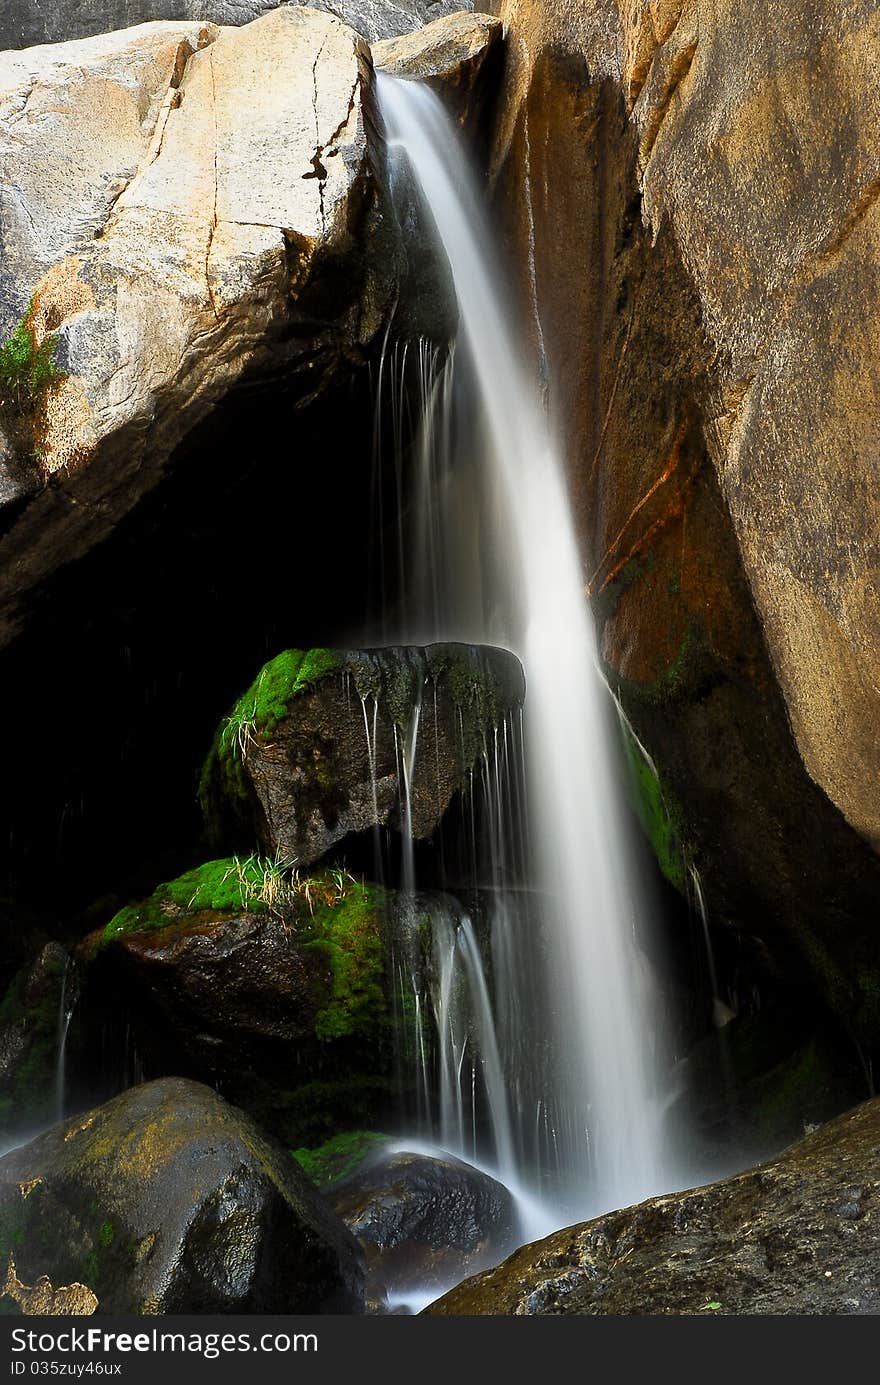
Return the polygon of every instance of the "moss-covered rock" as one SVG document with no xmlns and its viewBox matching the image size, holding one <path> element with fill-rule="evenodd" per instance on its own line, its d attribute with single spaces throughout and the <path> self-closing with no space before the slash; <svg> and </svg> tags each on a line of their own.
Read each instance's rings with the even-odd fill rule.
<svg viewBox="0 0 880 1385">
<path fill-rule="evenodd" d="M 231 857 L 204 863 L 172 881 L 161 884 L 146 900 L 125 907 L 115 914 L 94 940 L 94 947 L 100 948 L 117 939 L 134 933 L 152 932 L 167 928 L 185 916 L 205 912 L 263 912 L 267 907 L 264 897 L 273 874 L 272 864 L 257 857 Z"/>
<path fill-rule="evenodd" d="M 52 942 L 44 947 L 34 963 L 21 969 L 15 976 L 0 1005 L 0 1139 L 36 1130 L 57 1116 L 57 1072 L 62 995 L 68 958 L 63 948 Z"/>
<path fill-rule="evenodd" d="M 19 1279 L 34 1284 L 45 1274 L 53 1284 L 87 1286 L 98 1299 L 98 1313 L 221 1313 L 358 1312 L 363 1305 L 363 1262 L 357 1245 L 296 1164 L 244 1114 L 198 1083 L 171 1078 L 133 1088 L 102 1106 L 61 1125 L 0 1161 L 0 1258 L 13 1257 Z"/>
<path fill-rule="evenodd" d="M 293 1151 L 293 1156 L 313 1181 L 320 1187 L 351 1177 L 367 1157 L 388 1141 L 389 1137 L 380 1133 L 358 1130 L 353 1130 L 335 1135 L 318 1147 L 313 1149 L 302 1147 Z"/>
<path fill-rule="evenodd" d="M 127 1034 L 149 1076 L 179 1071 L 217 1084 L 292 1146 L 320 1143 L 325 1137 L 358 1122 L 369 1125 L 388 1109 L 393 1085 L 393 1022 L 388 938 L 396 905 L 393 893 L 336 869 L 304 877 L 263 858 L 231 858 L 212 861 L 158 887 L 146 902 L 127 906 L 84 942 L 80 950 L 85 963 L 80 1066 L 87 1068 L 107 1052 L 106 1027 Z M 126 1080 L 124 1047 L 120 1039 L 118 1072 L 107 1076 L 121 1086 Z"/>
<path fill-rule="evenodd" d="M 9 338 L 0 348 L 0 417 L 8 437 L 23 460 L 35 459 L 39 449 L 41 434 L 41 416 L 46 399 L 52 388 L 65 378 L 65 372 L 56 364 L 55 355 L 58 339 L 57 333 L 45 332 L 40 323 L 32 299 L 24 315 L 16 325 Z"/>
<path fill-rule="evenodd" d="M 524 679 L 517 659 L 505 650 L 448 644 L 426 647 L 353 651 L 287 650 L 266 665 L 219 728 L 201 776 L 200 799 L 211 841 L 235 846 L 258 838 L 264 851 L 305 868 L 345 837 L 382 823 L 421 840 L 430 837 L 504 718 L 519 710 L 524 696 Z M 405 807 L 404 778 L 409 777 L 409 817 Z"/>
</svg>

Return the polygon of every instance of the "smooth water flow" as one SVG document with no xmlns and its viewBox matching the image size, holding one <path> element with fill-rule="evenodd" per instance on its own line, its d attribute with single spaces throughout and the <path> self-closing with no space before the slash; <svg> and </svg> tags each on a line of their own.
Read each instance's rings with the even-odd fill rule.
<svg viewBox="0 0 880 1385">
<path fill-rule="evenodd" d="M 55 1074 L 55 1116 L 58 1121 L 63 1119 L 65 1112 L 66 1082 L 66 1055 L 68 1034 L 75 1006 L 76 994 L 71 972 L 71 965 L 69 958 L 65 960 L 60 999 L 57 1032 L 57 1044 Z"/>
<path fill-rule="evenodd" d="M 392 159 L 404 155 L 450 265 L 460 316 L 455 371 L 465 373 L 483 422 L 472 434 L 469 462 L 481 472 L 480 485 L 494 512 L 494 572 L 482 597 L 483 624 L 476 629 L 473 601 L 466 610 L 431 590 L 435 618 L 447 621 L 446 638 L 507 642 L 522 657 L 527 681 L 526 735 L 529 817 L 550 973 L 545 984 L 527 974 L 522 985 L 548 985 L 555 1020 L 550 1071 L 543 1073 L 530 1121 L 551 1142 L 569 1188 L 567 1210 L 582 1216 L 635 1201 L 663 1189 L 670 1182 L 661 1140 L 662 1097 L 657 1088 L 656 1021 L 632 929 L 641 902 L 633 896 L 613 750 L 614 727 L 607 694 L 597 673 L 593 631 L 561 462 L 505 306 L 504 291 L 495 273 L 496 243 L 468 174 L 466 154 L 436 95 L 418 83 L 378 74 L 378 92 Z M 460 586 L 461 564 L 455 564 L 457 533 L 441 534 L 435 513 L 424 531 L 425 542 L 446 566 L 446 593 Z M 442 395 L 450 386 L 442 375 L 432 393 Z M 435 487 L 432 495 L 439 514 L 443 502 Z"/>
</svg>

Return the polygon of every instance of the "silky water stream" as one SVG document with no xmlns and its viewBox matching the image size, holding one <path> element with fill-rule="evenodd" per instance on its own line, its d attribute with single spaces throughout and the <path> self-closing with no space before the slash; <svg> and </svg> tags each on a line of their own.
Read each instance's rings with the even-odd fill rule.
<svg viewBox="0 0 880 1385">
<path fill-rule="evenodd" d="M 465 808 L 471 815 L 470 894 L 419 895 L 412 852 L 404 848 L 400 879 L 411 923 L 400 934 L 395 961 L 407 1066 L 417 1095 L 413 1134 L 492 1172 L 513 1191 L 521 1211 L 520 1241 L 673 1187 L 677 1182 L 665 1132 L 670 1094 L 657 988 L 639 942 L 650 928 L 650 907 L 639 891 L 620 798 L 616 712 L 597 668 L 595 642 L 561 458 L 510 316 L 493 237 L 457 131 L 436 95 L 417 82 L 378 74 L 378 97 L 387 135 L 392 190 L 417 201 L 434 244 L 425 247 L 450 274 L 459 314 L 457 339 L 449 351 L 418 341 L 387 349 L 377 390 L 378 408 L 419 410 L 408 502 L 401 510 L 397 539 L 382 560 L 395 566 L 402 597 L 395 642 L 424 643 L 440 639 L 507 646 L 521 657 L 527 688 L 524 719 L 506 719 L 487 739 Z M 429 687 L 398 747 L 405 797 L 417 755 L 430 753 Z M 368 748 L 375 719 L 363 706 Z M 395 455 L 399 495 L 404 495 L 401 456 Z"/>
</svg>

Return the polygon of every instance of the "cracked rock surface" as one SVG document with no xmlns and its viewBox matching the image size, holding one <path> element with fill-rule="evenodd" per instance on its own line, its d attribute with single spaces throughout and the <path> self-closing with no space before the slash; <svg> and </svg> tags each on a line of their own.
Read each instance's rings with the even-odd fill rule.
<svg viewBox="0 0 880 1385">
<path fill-rule="evenodd" d="M 695 1314 L 876 1314 L 880 1308 L 876 1271 L 877 1218 L 880 1193 L 880 1101 L 875 1099 L 825 1126 L 770 1163 L 707 1187 L 659 1198 L 565 1229 L 517 1251 L 503 1264 L 461 1284 L 427 1310 L 432 1314 L 594 1315 Z"/>
<path fill-rule="evenodd" d="M 8 337 L 23 312 L 35 346 L 55 338 L 55 362 L 64 371 L 34 408 L 25 448 L 21 423 L 0 411 L 0 499 L 19 501 L 0 543 L 0 643 L 14 631 L 22 596 L 52 569 L 95 544 L 156 480 L 176 444 L 238 381 L 283 375 L 296 400 L 306 403 L 360 355 L 383 325 L 393 301 L 396 262 L 367 135 L 372 75 L 366 43 L 330 14 L 283 6 L 241 29 L 160 23 L 58 46 L 0 55 L 0 133 L 4 186 L 0 217 L 4 269 L 0 292 L 3 338 Z"/>
</svg>

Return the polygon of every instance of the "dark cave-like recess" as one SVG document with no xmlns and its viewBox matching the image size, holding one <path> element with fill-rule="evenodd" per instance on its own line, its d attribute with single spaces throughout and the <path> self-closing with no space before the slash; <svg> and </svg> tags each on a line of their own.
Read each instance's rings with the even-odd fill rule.
<svg viewBox="0 0 880 1385">
<path fill-rule="evenodd" d="M 266 659 L 285 647 L 364 642 L 373 583 L 371 553 L 379 549 L 372 531 L 373 365 L 364 366 L 325 398 L 298 410 L 282 390 L 241 392 L 227 400 L 181 447 L 157 488 L 90 555 L 61 569 L 40 592 L 20 637 L 0 657 L 0 699 L 6 734 L 0 832 L 0 890 L 12 919 L 36 918 L 49 932 L 76 935 L 109 917 L 116 902 L 138 897 L 204 856 L 196 791 L 199 770 L 217 723 Z"/>
</svg>

